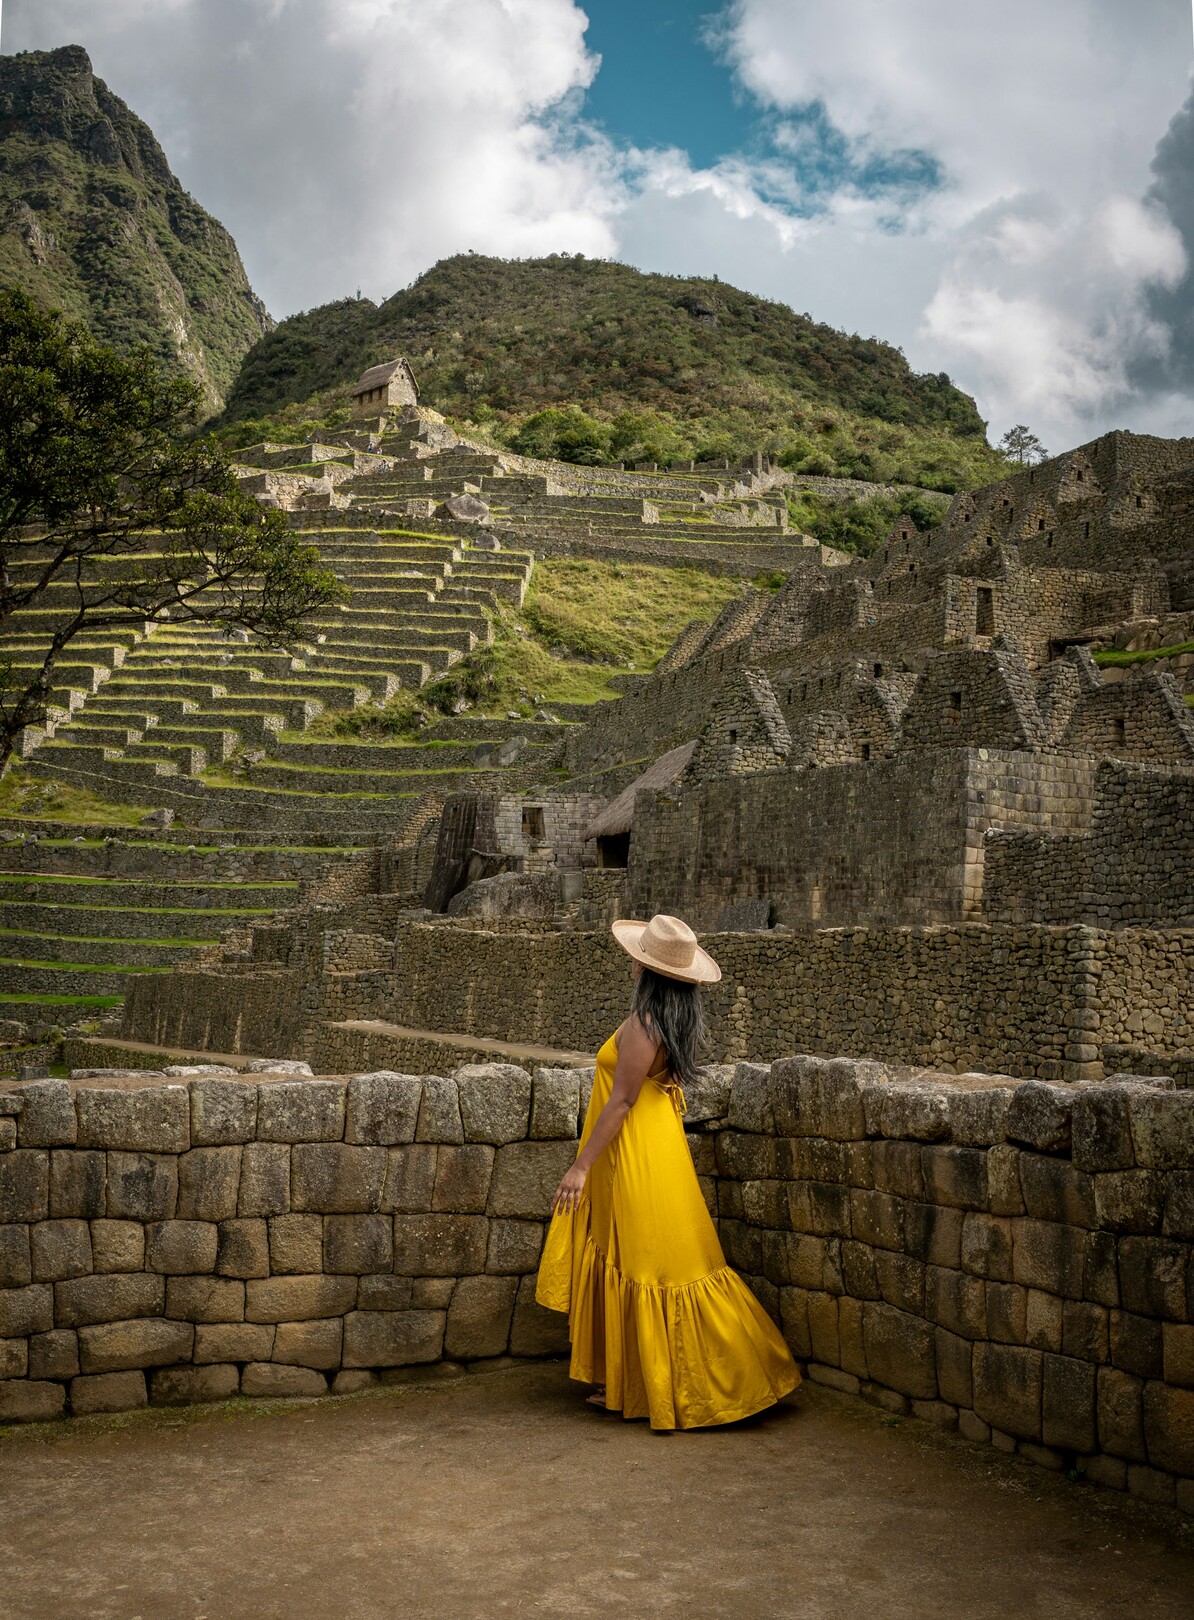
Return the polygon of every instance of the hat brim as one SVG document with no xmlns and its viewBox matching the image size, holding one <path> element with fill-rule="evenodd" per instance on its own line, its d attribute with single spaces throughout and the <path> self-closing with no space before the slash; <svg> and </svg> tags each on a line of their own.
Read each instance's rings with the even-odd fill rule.
<svg viewBox="0 0 1194 1620">
<path fill-rule="evenodd" d="M 629 920 L 615 920 L 611 925 L 611 931 L 618 944 L 635 960 L 662 976 L 693 984 L 709 984 L 718 982 L 722 976 L 721 969 L 711 956 L 698 944 L 691 964 L 683 971 L 655 957 L 642 948 L 642 937 L 648 925 L 642 922 Z"/>
</svg>

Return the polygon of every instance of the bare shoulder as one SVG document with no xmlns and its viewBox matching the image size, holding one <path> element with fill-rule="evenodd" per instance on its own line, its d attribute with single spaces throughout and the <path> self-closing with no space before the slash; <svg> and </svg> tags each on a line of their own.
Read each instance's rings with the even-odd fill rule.
<svg viewBox="0 0 1194 1620">
<path fill-rule="evenodd" d="M 652 1064 L 661 1044 L 657 1035 L 636 1015 L 631 1015 L 622 1025 L 618 1033 L 618 1044 L 619 1058 L 637 1066 L 642 1063 L 645 1071 Z"/>
</svg>

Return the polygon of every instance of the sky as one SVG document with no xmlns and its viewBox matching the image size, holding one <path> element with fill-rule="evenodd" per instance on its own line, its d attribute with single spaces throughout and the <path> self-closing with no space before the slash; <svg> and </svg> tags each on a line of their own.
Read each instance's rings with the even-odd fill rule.
<svg viewBox="0 0 1194 1620">
<path fill-rule="evenodd" d="M 736 0 L 724 5 L 655 0 L 251 0 L 3 0 L 0 51 L 83 44 L 100 76 L 153 127 L 182 183 L 234 233 L 252 282 L 276 317 L 353 293 L 383 300 L 445 255 L 470 249 L 512 258 L 574 251 L 678 275 L 716 276 L 844 329 L 898 344 L 917 371 L 946 371 L 976 399 L 994 437 L 1024 421 L 1056 452 L 1116 426 L 1167 434 L 1194 434 L 1194 27 L 1191 0 Z"/>
</svg>

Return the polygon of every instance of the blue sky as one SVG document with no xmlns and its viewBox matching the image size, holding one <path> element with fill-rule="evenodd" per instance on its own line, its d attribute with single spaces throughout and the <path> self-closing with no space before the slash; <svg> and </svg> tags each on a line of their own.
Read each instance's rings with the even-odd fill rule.
<svg viewBox="0 0 1194 1620">
<path fill-rule="evenodd" d="M 4 0 L 3 50 L 83 44 L 104 80 L 153 126 L 183 184 L 234 233 L 254 285 L 277 317 L 356 290 L 382 300 L 445 255 L 472 249 L 512 258 L 581 251 L 675 274 L 715 275 L 845 329 L 897 343 L 919 371 L 947 371 L 975 397 L 994 434 L 1026 420 L 1056 449 L 1114 427 L 1194 434 L 1194 113 L 1190 0 L 756 0 L 692 7 L 663 0 L 97 0 Z"/>
</svg>

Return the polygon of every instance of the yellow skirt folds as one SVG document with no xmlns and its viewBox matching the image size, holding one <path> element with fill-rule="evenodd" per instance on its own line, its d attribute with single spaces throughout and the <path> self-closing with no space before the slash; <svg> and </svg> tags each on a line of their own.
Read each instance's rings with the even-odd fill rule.
<svg viewBox="0 0 1194 1620">
<path fill-rule="evenodd" d="M 681 1123 L 682 1093 L 668 1076 L 661 1055 L 615 1139 L 590 1170 L 579 1209 L 552 1217 L 537 1279 L 536 1299 L 544 1306 L 568 1314 L 572 1378 L 606 1386 L 606 1406 L 628 1418 L 648 1417 L 653 1429 L 686 1429 L 733 1422 L 762 1410 L 796 1387 L 801 1378 L 781 1334 L 747 1287 L 727 1264 L 702 1195 Z M 617 1055 L 615 1035 L 602 1046 L 581 1140 L 583 1146 L 610 1094 Z"/>
</svg>

